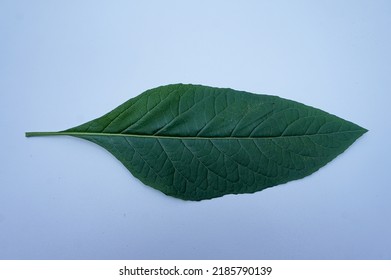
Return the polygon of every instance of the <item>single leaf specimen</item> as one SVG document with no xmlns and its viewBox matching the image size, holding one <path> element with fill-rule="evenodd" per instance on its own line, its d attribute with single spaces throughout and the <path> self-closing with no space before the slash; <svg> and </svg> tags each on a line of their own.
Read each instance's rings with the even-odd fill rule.
<svg viewBox="0 0 391 280">
<path fill-rule="evenodd" d="M 148 90 L 138 96 L 133 98 L 101 117 L 70 129 L 58 132 L 28 132 L 25 136 L 66 135 L 86 139 L 103 147 L 116 157 L 136 177 L 144 183 L 168 195 L 186 200 L 198 200 L 209 199 L 229 194 L 251 193 L 304 177 L 316 171 L 345 150 L 367 130 L 353 123 L 315 108 L 275 96 L 255 94 L 231 89 L 195 85 L 173 84 Z"/>
</svg>

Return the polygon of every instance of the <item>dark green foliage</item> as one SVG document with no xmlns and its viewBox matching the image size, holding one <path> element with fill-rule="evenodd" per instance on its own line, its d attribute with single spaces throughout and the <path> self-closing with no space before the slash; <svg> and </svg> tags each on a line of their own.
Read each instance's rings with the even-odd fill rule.
<svg viewBox="0 0 391 280">
<path fill-rule="evenodd" d="M 299 103 L 274 96 L 254 94 L 240 91 L 196 85 L 175 84 L 164 86 L 149 90 L 136 97 L 131 99 L 105 115 L 87 123 L 61 132 L 45 133 L 27 133 L 27 136 L 46 135 L 70 135 L 91 141 L 106 149 L 125 165 L 130 172 L 144 183 L 153 187 L 168 195 L 187 200 L 201 200 L 222 196 L 226 194 L 252 193 L 273 186 L 304 177 L 316 171 L 345 150 L 367 130 L 355 124 L 320 110 Z"/>
</svg>

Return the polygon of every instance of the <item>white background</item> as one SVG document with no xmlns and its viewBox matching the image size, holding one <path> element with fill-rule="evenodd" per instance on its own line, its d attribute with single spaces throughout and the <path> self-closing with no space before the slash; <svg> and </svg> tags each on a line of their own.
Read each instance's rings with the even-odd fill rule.
<svg viewBox="0 0 391 280">
<path fill-rule="evenodd" d="M 0 4 L 0 154 L 0 259 L 391 259 L 390 151 L 389 144 L 390 135 L 391 43 L 390 35 L 391 5 L 389 1 L 20 1 L 2 0 Z M 25 131 L 56 131 L 75 126 L 102 115 L 128 99 L 150 88 L 177 82 L 226 87 L 257 93 L 269 93 L 311 105 L 361 125 L 370 130 L 344 153 L 319 171 L 306 178 L 250 195 L 230 195 L 202 202 L 187 202 L 169 197 L 139 182 L 109 153 L 92 143 L 69 137 L 24 138 Z"/>
</svg>

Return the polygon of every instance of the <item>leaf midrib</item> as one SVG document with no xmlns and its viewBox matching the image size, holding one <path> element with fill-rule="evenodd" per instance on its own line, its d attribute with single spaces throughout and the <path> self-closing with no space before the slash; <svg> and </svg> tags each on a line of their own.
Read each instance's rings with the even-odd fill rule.
<svg viewBox="0 0 391 280">
<path fill-rule="evenodd" d="M 149 138 L 158 139 L 177 139 L 200 140 L 222 140 L 226 139 L 231 140 L 259 139 L 266 139 L 287 138 L 304 137 L 326 135 L 331 135 L 347 133 L 366 132 L 366 129 L 359 129 L 357 130 L 341 131 L 326 133 L 305 134 L 299 135 L 292 135 L 270 136 L 246 137 L 234 137 L 230 136 L 224 137 L 218 136 L 214 137 L 186 136 L 175 136 L 153 135 L 132 134 L 114 133 L 85 132 L 26 132 L 25 135 L 26 137 L 45 136 L 72 136 L 76 137 L 89 136 L 119 137 Z"/>
</svg>

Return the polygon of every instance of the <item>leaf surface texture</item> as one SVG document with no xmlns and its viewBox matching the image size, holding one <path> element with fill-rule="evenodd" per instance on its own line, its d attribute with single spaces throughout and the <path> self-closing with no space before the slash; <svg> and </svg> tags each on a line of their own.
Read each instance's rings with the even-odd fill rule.
<svg viewBox="0 0 391 280">
<path fill-rule="evenodd" d="M 69 135 L 85 139 L 102 146 L 122 162 L 131 173 L 145 184 L 159 190 L 168 195 L 187 200 L 198 200 L 209 199 L 229 194 L 251 193 L 307 176 L 326 164 L 346 149 L 367 130 L 353 123 L 315 108 L 275 96 L 256 94 L 228 89 L 196 85 L 174 84 L 151 89 L 128 101 L 101 117 L 76 127 L 60 132 L 47 134 Z M 34 136 L 34 132 L 27 135 Z"/>
</svg>

